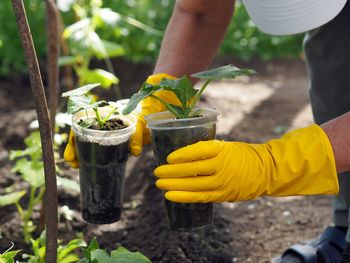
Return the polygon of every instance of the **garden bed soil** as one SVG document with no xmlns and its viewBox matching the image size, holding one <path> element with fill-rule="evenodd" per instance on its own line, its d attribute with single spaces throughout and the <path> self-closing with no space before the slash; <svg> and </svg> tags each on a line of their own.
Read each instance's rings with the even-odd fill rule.
<svg viewBox="0 0 350 263">
<path fill-rule="evenodd" d="M 154 262 L 244 262 L 268 262 L 274 256 L 279 254 L 288 246 L 298 241 L 313 238 L 323 230 L 331 221 L 331 197 L 260 198 L 252 201 L 218 204 L 214 205 L 214 225 L 212 230 L 201 233 L 177 233 L 168 230 L 163 205 L 162 192 L 154 186 L 154 178 L 152 171 L 157 165 L 149 145 L 140 158 L 130 157 L 127 165 L 124 204 L 121 220 L 113 224 L 101 225 L 88 224 L 81 219 L 79 194 L 59 187 L 60 222 L 59 229 L 59 236 L 64 242 L 83 232 L 86 241 L 96 236 L 101 246 L 112 250 L 121 244 L 130 250 L 142 252 Z M 233 81 L 215 82 L 206 90 L 202 105 L 213 105 L 222 113 L 217 128 L 217 134 L 220 139 L 245 141 L 258 143 L 279 136 L 287 130 L 304 126 L 312 123 L 311 113 L 307 96 L 307 80 L 303 61 L 276 61 L 268 63 L 258 62 L 251 63 L 247 66 L 255 69 L 260 73 L 252 78 L 243 77 Z M 12 162 L 8 160 L 9 149 L 18 149 L 23 147 L 23 139 L 29 132 L 28 124 L 35 116 L 28 83 L 17 85 L 10 81 L 0 80 L 0 126 L 2 133 L 0 148 L 0 187 L 2 194 L 6 187 L 20 181 L 18 176 L 11 173 Z M 0 208 L 0 227 L 1 231 L 0 250 L 3 251 L 10 246 L 9 241 L 15 241 L 15 249 L 28 249 L 22 242 L 20 222 L 14 206 Z M 143 67 L 144 72 L 133 79 L 133 86 L 137 87 L 150 72 L 150 67 Z M 66 177 L 78 179 L 78 172 L 63 164 L 61 168 Z M 134 67 L 118 68 L 123 90 L 123 71 L 127 77 Z M 68 206 L 71 210 L 71 218 L 64 216 L 62 206 Z M 34 213 L 34 221 L 39 222 L 39 208 L 36 207 Z M 217 65 L 230 63 L 234 60 L 216 61 Z M 28 186 L 23 183 L 17 183 L 14 190 Z"/>
</svg>

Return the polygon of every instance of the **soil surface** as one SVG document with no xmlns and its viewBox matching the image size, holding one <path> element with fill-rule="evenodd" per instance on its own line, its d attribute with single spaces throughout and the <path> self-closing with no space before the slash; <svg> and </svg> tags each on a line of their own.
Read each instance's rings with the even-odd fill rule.
<svg viewBox="0 0 350 263">
<path fill-rule="evenodd" d="M 196 233 L 179 233 L 168 231 L 164 212 L 162 193 L 154 185 L 153 169 L 157 166 L 150 147 L 146 147 L 142 156 L 138 158 L 130 156 L 127 166 L 127 173 L 125 185 L 124 210 L 120 221 L 112 224 L 102 225 L 90 225 L 81 220 L 79 194 L 59 187 L 60 223 L 59 238 L 67 241 L 75 237 L 82 232 L 87 241 L 96 236 L 102 248 L 113 249 L 121 245 L 133 251 L 139 250 L 154 262 L 216 262 L 220 263 L 233 262 L 269 262 L 271 258 L 282 253 L 284 249 L 296 242 L 316 237 L 331 221 L 331 197 L 310 197 L 260 198 L 256 200 L 243 202 L 215 204 L 214 211 L 214 226 L 212 231 Z M 221 113 L 217 129 L 218 138 L 223 139 L 258 143 L 281 136 L 285 131 L 312 124 L 312 117 L 308 99 L 308 83 L 304 63 L 298 60 L 280 60 L 267 63 L 259 62 L 237 65 L 254 68 L 259 74 L 252 77 L 244 77 L 231 81 L 214 82 L 206 89 L 201 105 L 216 107 Z M 20 176 L 14 174 L 10 171 L 14 163 L 8 159 L 9 150 L 23 148 L 23 139 L 30 130 L 28 125 L 35 117 L 31 92 L 27 82 L 19 80 L 0 80 L 0 126 L 1 130 L 0 157 L 0 195 L 5 188 L 15 183 L 14 190 L 29 186 L 20 181 Z M 6 250 L 10 241 L 15 241 L 15 249 L 27 249 L 22 241 L 21 224 L 15 206 L 0 207 L 0 226 L 1 232 L 0 251 Z M 137 89 L 139 85 L 151 71 L 151 66 L 121 63 L 117 73 L 120 77 L 122 94 L 130 95 L 131 91 Z M 78 180 L 78 172 L 61 163 L 62 175 Z M 230 59 L 215 61 L 215 66 L 236 62 Z M 33 215 L 34 221 L 38 223 L 40 207 L 36 207 Z M 66 206 L 70 209 L 70 218 L 62 211 L 67 211 Z M 138 72 L 133 77 L 130 72 Z M 110 97 L 114 94 L 103 94 Z"/>
</svg>

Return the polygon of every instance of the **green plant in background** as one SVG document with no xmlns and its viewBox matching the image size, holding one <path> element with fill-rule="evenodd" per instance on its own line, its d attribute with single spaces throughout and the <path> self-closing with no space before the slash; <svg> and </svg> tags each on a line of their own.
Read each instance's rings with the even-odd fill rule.
<svg viewBox="0 0 350 263">
<path fill-rule="evenodd" d="M 0 263 L 14 263 L 15 261 L 14 262 L 15 257 L 18 253 L 19 251 L 20 253 L 20 250 L 16 250 L 12 251 L 11 250 L 14 246 L 13 242 L 10 248 L 9 248 L 4 252 L 0 254 Z"/>
<path fill-rule="evenodd" d="M 81 248 L 86 245 L 85 241 L 81 239 L 75 239 L 70 241 L 64 246 L 60 241 L 57 250 L 57 263 L 67 263 L 76 262 L 81 258 L 74 252 L 79 248 Z M 31 247 L 33 254 L 23 254 L 22 256 L 26 263 L 45 263 L 46 241 L 46 234 L 44 230 L 38 239 L 31 239 Z"/>
<path fill-rule="evenodd" d="M 90 0 L 66 0 L 68 1 L 57 1 L 63 17 L 64 25 L 72 25 L 83 20 L 77 27 L 90 27 L 106 43 L 112 43 L 112 47 L 106 44 L 107 51 L 113 49 L 126 59 L 136 62 L 154 62 L 158 54 L 163 33 L 170 17 L 175 0 L 161 0 L 157 1 L 147 0 L 136 0 L 92 1 L 90 7 Z M 241 3 L 237 2 L 234 16 L 220 50 L 220 55 L 232 55 L 244 60 L 248 60 L 258 57 L 266 60 L 284 57 L 298 57 L 302 51 L 302 34 L 290 36 L 277 37 L 267 35 L 261 32 L 254 26 Z M 19 39 L 15 21 L 10 1 L 4 1 L 0 6 L 0 75 L 21 72 L 25 69 L 24 58 L 18 50 L 22 48 Z M 46 51 L 45 46 L 46 36 L 44 32 L 45 28 L 44 1 L 36 0 L 29 0 L 25 2 L 32 31 L 39 58 L 43 59 Z M 79 59 L 66 58 L 61 60 L 62 64 L 78 63 Z M 72 33 L 70 28 L 65 36 L 70 38 L 79 37 Z M 93 48 L 93 52 L 102 53 L 98 46 Z M 115 80 L 111 75 L 107 74 L 107 79 L 110 78 L 109 82 Z M 104 54 L 100 54 L 94 57 L 103 59 Z M 102 82 L 94 79 L 90 82 Z M 73 58 L 77 54 L 70 53 Z M 96 75 L 101 75 L 98 71 Z M 119 47 L 115 46 L 117 42 Z M 109 72 L 113 73 L 107 68 Z"/>
<path fill-rule="evenodd" d="M 15 205 L 23 222 L 23 230 L 25 242 L 29 243 L 35 227 L 31 219 L 34 207 L 42 202 L 45 188 L 44 168 L 42 158 L 42 153 L 40 135 L 39 131 L 35 131 L 25 138 L 24 142 L 27 147 L 23 150 L 10 150 L 10 160 L 17 160 L 11 171 L 12 172 L 21 174 L 21 179 L 29 184 L 29 196 L 27 205 L 25 207 L 20 204 L 20 199 L 28 193 L 24 190 L 18 191 L 12 191 L 17 186 L 13 185 L 6 190 L 11 193 L 0 195 L 0 207 L 13 204 Z M 60 176 L 57 176 L 58 183 L 62 185 L 64 188 L 79 192 L 79 186 L 77 182 Z M 55 150 L 57 150 L 58 145 L 55 143 Z M 58 160 L 58 154 L 56 151 L 55 155 Z"/>
<path fill-rule="evenodd" d="M 276 58 L 299 57 L 302 52 L 302 43 L 304 34 L 293 35 L 289 36 L 274 36 L 268 35 L 258 30 L 250 19 L 242 3 L 238 1 L 236 4 L 234 17 L 229 27 L 228 31 L 219 51 L 221 55 L 228 55 L 235 56 L 243 60 L 248 61 L 254 58 L 260 58 L 264 60 L 270 60 Z"/>
<path fill-rule="evenodd" d="M 131 252 L 123 247 L 119 247 L 119 248 L 110 252 L 110 256 L 104 249 L 100 249 L 98 242 L 94 237 L 86 248 L 83 248 L 83 258 L 78 261 L 78 263 L 114 263 L 118 262 L 129 263 L 151 263 L 151 261 L 146 257 L 139 252 Z"/>
<path fill-rule="evenodd" d="M 65 56 L 60 58 L 60 65 L 71 65 L 78 77 L 78 82 L 79 86 L 91 83 L 100 83 L 101 87 L 108 88 L 119 82 L 115 74 L 110 58 L 125 55 L 125 47 L 121 45 L 116 41 L 110 41 L 101 38 L 100 31 L 105 32 L 113 31 L 120 27 L 118 23 L 121 20 L 133 26 L 146 31 L 157 31 L 134 19 L 128 16 L 124 16 L 109 8 L 102 7 L 103 3 L 102 0 L 76 0 L 65 6 L 65 10 L 72 10 L 77 21 L 66 27 L 63 33 L 63 38 L 67 40 L 69 45 L 70 56 Z M 91 69 L 91 61 L 96 58 L 100 60 L 104 60 L 107 67 L 108 71 L 101 68 Z M 116 90 L 117 97 L 121 98 L 120 90 Z"/>
<path fill-rule="evenodd" d="M 205 81 L 199 90 L 195 89 L 189 77 L 186 75 L 178 79 L 173 80 L 165 78 L 164 77 L 158 85 L 152 85 L 146 82 L 142 86 L 138 93 L 134 94 L 130 99 L 127 106 L 123 111 L 123 114 L 129 114 L 136 108 L 139 102 L 148 97 L 152 97 L 158 100 L 178 119 L 195 117 L 200 116 L 200 110 L 194 110 L 196 105 L 205 89 L 212 80 L 227 79 L 233 79 L 239 76 L 255 74 L 255 71 L 250 69 L 240 69 L 231 65 L 227 65 L 221 67 L 197 73 L 191 75 L 191 77 L 198 78 Z M 179 106 L 168 103 L 154 94 L 160 90 L 165 90 L 172 91 L 181 102 L 181 106 Z"/>
<path fill-rule="evenodd" d="M 82 85 L 93 82 L 100 82 L 102 87 L 107 88 L 111 87 L 113 84 L 117 84 L 119 80 L 115 75 L 113 67 L 109 59 L 111 57 L 119 56 L 124 54 L 124 48 L 118 44 L 101 39 L 96 30 L 101 25 L 101 6 L 102 2 L 97 0 L 88 1 L 73 1 L 71 7 L 77 20 L 76 22 L 66 27 L 63 33 L 63 38 L 67 40 L 69 45 L 70 56 L 61 57 L 59 61 L 60 65 L 71 65 L 78 77 L 79 85 Z M 91 60 L 95 58 L 102 59 L 106 62 L 108 71 L 100 68 L 94 69 L 90 69 Z"/>
<path fill-rule="evenodd" d="M 19 51 L 23 49 L 21 44 L 14 14 L 12 8 L 11 1 L 1 1 L 0 8 L 0 75 L 6 76 L 7 74 L 22 73 L 26 72 L 26 68 L 23 53 Z M 46 52 L 45 22 L 45 12 L 44 14 L 45 1 L 39 0 L 32 0 L 28 1 L 24 1 L 28 16 L 29 23 L 32 29 L 33 39 L 36 47 L 37 53 L 40 58 L 43 58 Z"/>
</svg>

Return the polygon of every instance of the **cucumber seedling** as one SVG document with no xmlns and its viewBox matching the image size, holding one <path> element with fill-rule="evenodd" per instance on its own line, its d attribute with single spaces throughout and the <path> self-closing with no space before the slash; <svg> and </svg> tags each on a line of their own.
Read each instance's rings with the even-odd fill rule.
<svg viewBox="0 0 350 263">
<path fill-rule="evenodd" d="M 200 110 L 195 110 L 195 107 L 205 89 L 212 80 L 227 79 L 232 79 L 241 76 L 254 74 L 256 71 L 249 69 L 240 69 L 232 65 L 228 65 L 197 73 L 191 74 L 191 77 L 204 80 L 204 82 L 200 89 L 195 89 L 193 84 L 189 77 L 185 75 L 175 80 L 164 78 L 156 85 L 152 85 L 146 82 L 142 85 L 140 90 L 130 98 L 127 107 L 123 110 L 123 114 L 128 114 L 132 112 L 142 100 L 148 97 L 152 97 L 158 100 L 165 105 L 165 106 L 177 119 L 190 118 L 200 116 Z M 156 95 L 156 92 L 162 90 L 167 90 L 173 92 L 182 104 L 180 106 L 168 103 Z"/>
</svg>

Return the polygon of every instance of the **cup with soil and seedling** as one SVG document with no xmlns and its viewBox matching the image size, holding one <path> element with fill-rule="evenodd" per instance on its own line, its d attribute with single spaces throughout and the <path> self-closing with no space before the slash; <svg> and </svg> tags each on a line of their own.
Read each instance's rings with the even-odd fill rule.
<svg viewBox="0 0 350 263">
<path fill-rule="evenodd" d="M 203 92 L 210 82 L 214 80 L 227 79 L 231 79 L 241 76 L 254 74 L 256 71 L 249 69 L 240 69 L 230 65 L 229 65 L 197 73 L 190 76 L 204 81 L 200 89 L 195 89 L 191 80 L 187 75 L 174 80 L 163 78 L 158 85 L 152 85 L 145 82 L 139 91 L 131 97 L 127 106 L 123 111 L 124 114 L 128 114 L 136 108 L 139 102 L 148 97 L 152 97 L 163 103 L 168 111 L 151 114 L 145 117 L 150 132 L 154 155 L 159 166 L 167 163 L 166 158 L 173 151 L 185 146 L 201 141 L 211 140 L 215 139 L 217 118 L 219 114 L 215 109 L 205 108 L 197 108 L 196 106 Z M 213 223 L 213 203 L 178 203 L 169 201 L 165 199 L 165 208 L 167 216 L 169 229 L 175 231 L 192 231 L 210 229 Z M 181 106 L 170 104 L 158 97 L 156 92 L 161 90 L 167 90 L 175 93 L 181 104 Z"/>
<path fill-rule="evenodd" d="M 80 183 L 82 216 L 85 221 L 95 224 L 108 224 L 119 220 L 121 215 L 122 207 L 124 179 L 126 164 L 128 157 L 128 146 L 130 137 L 134 129 L 136 119 L 131 115 L 121 115 L 118 103 L 112 103 L 101 100 L 95 101 L 94 96 L 90 94 L 91 90 L 100 84 L 89 84 L 62 94 L 63 97 L 68 97 L 67 112 L 72 115 L 72 127 L 75 136 L 76 150 L 79 162 L 79 175 Z"/>
</svg>

